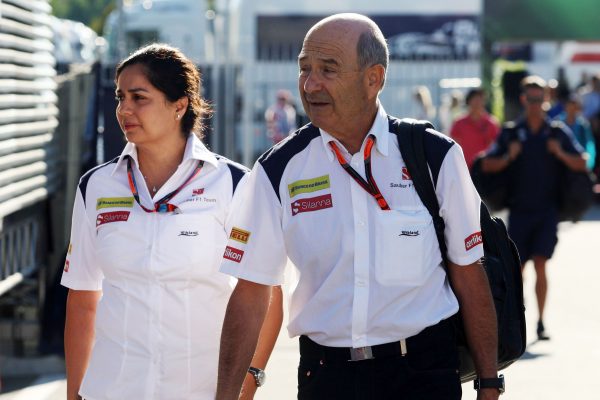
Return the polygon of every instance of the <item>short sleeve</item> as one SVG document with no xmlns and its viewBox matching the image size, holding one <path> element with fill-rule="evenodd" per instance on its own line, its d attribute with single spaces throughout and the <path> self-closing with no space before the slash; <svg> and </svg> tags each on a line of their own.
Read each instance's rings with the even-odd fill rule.
<svg viewBox="0 0 600 400">
<path fill-rule="evenodd" d="M 71 236 L 61 280 L 62 285 L 71 289 L 78 290 L 101 290 L 102 286 L 103 275 L 101 271 L 94 262 L 94 240 L 95 230 L 91 225 L 87 215 L 81 191 L 77 189 L 73 212 L 71 230 Z"/>
<path fill-rule="evenodd" d="M 454 145 L 449 150 L 441 166 L 436 187 L 436 192 L 440 206 L 440 213 L 445 222 L 445 238 L 448 250 L 448 258 L 452 263 L 460 265 L 469 265 L 483 257 L 483 251 L 480 222 L 480 212 L 481 200 L 471 180 L 460 146 Z"/>
<path fill-rule="evenodd" d="M 505 128 L 500 131 L 495 140 L 487 151 L 486 156 L 497 157 L 501 156 L 507 153 L 508 149 L 508 146 L 510 139 L 511 130 Z"/>
<path fill-rule="evenodd" d="M 224 253 L 220 271 L 241 279 L 247 280 L 266 285 L 279 285 L 283 283 L 284 270 L 287 260 L 287 256 L 282 228 L 282 206 L 261 164 L 257 163 L 238 188 L 232 202 L 230 215 L 227 220 L 226 226 L 230 233 L 227 246 Z"/>
</svg>

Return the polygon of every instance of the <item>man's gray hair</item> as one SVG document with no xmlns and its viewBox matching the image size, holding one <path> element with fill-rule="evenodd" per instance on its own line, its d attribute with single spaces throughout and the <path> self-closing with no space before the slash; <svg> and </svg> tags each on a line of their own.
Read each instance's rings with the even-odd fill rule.
<svg viewBox="0 0 600 400">
<path fill-rule="evenodd" d="M 374 65 L 381 64 L 387 73 L 387 71 L 389 60 L 389 52 L 386 40 L 382 33 L 375 23 L 371 22 L 370 27 L 371 28 L 360 34 L 357 45 L 358 65 L 360 69 L 368 68 Z M 382 84 L 382 88 L 385 81 L 385 74 Z"/>
</svg>

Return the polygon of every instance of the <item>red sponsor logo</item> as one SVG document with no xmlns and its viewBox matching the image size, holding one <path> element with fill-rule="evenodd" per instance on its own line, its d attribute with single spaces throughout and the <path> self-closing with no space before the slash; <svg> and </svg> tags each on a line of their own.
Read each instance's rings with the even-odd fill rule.
<svg viewBox="0 0 600 400">
<path fill-rule="evenodd" d="M 331 194 L 328 194 L 304 199 L 299 199 L 291 203 L 292 217 L 300 213 L 315 211 L 323 209 L 329 208 L 333 207 Z"/>
<path fill-rule="evenodd" d="M 116 211 L 112 212 L 108 212 L 99 214 L 96 221 L 96 227 L 108 223 L 124 221 L 127 221 L 130 214 L 130 211 Z"/>
<path fill-rule="evenodd" d="M 465 247 L 467 251 L 476 246 L 483 243 L 481 232 L 477 232 L 465 238 Z"/>
<path fill-rule="evenodd" d="M 195 196 L 198 195 L 202 195 L 204 192 L 204 188 L 199 188 L 197 189 L 193 189 L 193 193 L 191 193 Z"/>
<path fill-rule="evenodd" d="M 239 263 L 241 262 L 244 252 L 244 251 L 234 248 L 230 246 L 226 246 L 224 254 L 223 257 L 226 259 Z"/>
<path fill-rule="evenodd" d="M 402 169 L 402 180 L 412 180 L 411 176 L 406 166 L 403 166 Z"/>
<path fill-rule="evenodd" d="M 66 261 L 65 259 L 64 269 L 63 267 L 64 272 L 68 272 L 69 270 L 70 263 L 68 259 Z"/>
</svg>

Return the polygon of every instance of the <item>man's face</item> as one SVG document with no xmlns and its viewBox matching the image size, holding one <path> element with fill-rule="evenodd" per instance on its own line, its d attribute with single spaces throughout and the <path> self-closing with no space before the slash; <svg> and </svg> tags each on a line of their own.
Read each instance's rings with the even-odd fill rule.
<svg viewBox="0 0 600 400">
<path fill-rule="evenodd" d="M 325 25 L 309 33 L 304 42 L 299 58 L 299 93 L 305 110 L 313 124 L 335 136 L 337 132 L 341 132 L 353 126 L 353 121 L 361 118 L 361 111 L 365 110 L 370 101 L 365 76 L 365 69 L 359 70 L 356 47 L 358 38 L 358 32 L 350 27 Z"/>
<path fill-rule="evenodd" d="M 544 90 L 540 88 L 531 87 L 526 89 L 524 93 L 521 96 L 521 101 L 527 116 L 536 117 L 543 116 L 544 112 L 542 107 L 545 99 L 544 96 Z"/>
</svg>

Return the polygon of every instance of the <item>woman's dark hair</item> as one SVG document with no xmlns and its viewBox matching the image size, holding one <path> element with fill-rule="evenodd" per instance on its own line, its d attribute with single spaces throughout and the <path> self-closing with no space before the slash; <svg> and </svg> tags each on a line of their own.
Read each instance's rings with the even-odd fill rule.
<svg viewBox="0 0 600 400">
<path fill-rule="evenodd" d="M 182 118 L 181 125 L 181 131 L 185 137 L 192 131 L 199 137 L 203 137 L 204 126 L 202 120 L 210 116 L 211 110 L 208 103 L 200 96 L 201 84 L 200 74 L 196 67 L 180 50 L 164 44 L 153 43 L 137 50 L 124 60 L 119 63 L 116 68 L 115 83 L 125 68 L 134 65 L 141 65 L 149 82 L 166 96 L 168 101 L 174 102 L 183 97 L 188 97 L 188 107 Z"/>
</svg>

